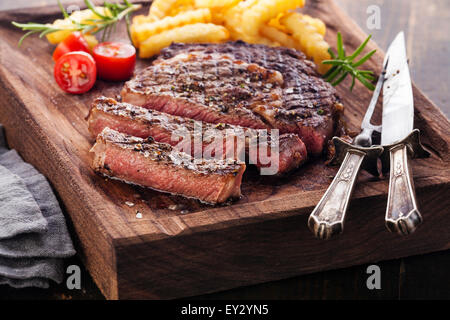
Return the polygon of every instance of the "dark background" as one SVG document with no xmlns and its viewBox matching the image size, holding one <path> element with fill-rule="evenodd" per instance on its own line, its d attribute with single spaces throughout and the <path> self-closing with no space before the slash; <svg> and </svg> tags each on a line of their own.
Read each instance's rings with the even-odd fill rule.
<svg viewBox="0 0 450 320">
<path fill-rule="evenodd" d="M 210 299 L 450 299 L 450 251 L 442 252 L 377 263 L 381 270 L 381 290 L 368 290 L 366 286 L 367 274 L 367 265 L 319 273 L 201 296 L 193 298 Z M 361 27 L 365 32 L 373 34 L 373 38 L 384 50 L 399 30 L 405 30 L 411 72 L 413 80 L 449 118 L 450 114 L 449 96 L 450 68 L 450 0 L 336 0 Z M 13 289 L 6 286 L 0 286 L 0 299 L 104 299 L 85 269 L 82 270 L 82 290 L 67 290 L 65 284 L 52 285 L 50 289 Z M 0 0 L 0 10 L 9 10 L 19 8 L 55 4 L 57 0 Z M 379 6 L 381 13 L 381 30 L 368 30 L 366 22 L 368 17 L 367 8 L 372 5 Z M 67 261 L 67 265 L 74 264 L 83 265 L 77 257 Z M 64 4 L 76 3 L 76 1 L 62 0 Z M 92 1 L 100 5 L 103 1 Z"/>
</svg>

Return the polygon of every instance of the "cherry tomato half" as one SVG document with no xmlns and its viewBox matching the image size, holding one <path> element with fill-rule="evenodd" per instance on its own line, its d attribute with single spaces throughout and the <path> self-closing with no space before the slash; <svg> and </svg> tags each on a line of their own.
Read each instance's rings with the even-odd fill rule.
<svg viewBox="0 0 450 320">
<path fill-rule="evenodd" d="M 136 50 L 132 45 L 119 42 L 105 42 L 99 44 L 93 48 L 93 56 L 96 62 L 99 78 L 112 81 L 121 81 L 129 79 L 132 75 L 134 70 L 136 59 Z"/>
<path fill-rule="evenodd" d="M 97 71 L 95 62 L 91 55 L 82 51 L 76 51 L 67 53 L 60 57 L 57 61 L 54 68 L 54 78 L 61 89 L 68 93 L 79 94 L 89 91 L 93 86 L 95 84 Z"/>
<path fill-rule="evenodd" d="M 80 32 L 73 32 L 68 36 L 61 42 L 57 46 L 53 53 L 53 60 L 56 62 L 60 57 L 66 53 L 74 51 L 82 51 L 90 53 L 89 47 L 88 43 Z"/>
</svg>

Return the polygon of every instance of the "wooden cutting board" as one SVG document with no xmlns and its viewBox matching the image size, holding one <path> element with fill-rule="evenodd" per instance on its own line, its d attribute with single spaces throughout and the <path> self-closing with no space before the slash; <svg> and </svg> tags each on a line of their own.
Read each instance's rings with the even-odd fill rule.
<svg viewBox="0 0 450 320">
<path fill-rule="evenodd" d="M 53 80 L 52 46 L 37 37 L 27 39 L 20 49 L 17 44 L 22 32 L 12 27 L 10 21 L 52 21 L 60 16 L 56 6 L 0 13 L 0 95 L 2 99 L 0 122 L 5 125 L 8 143 L 50 180 L 66 210 L 79 242 L 79 252 L 96 283 L 107 298 L 175 298 L 195 295 L 325 270 L 431 252 L 450 248 L 448 232 L 450 225 L 450 153 L 450 124 L 444 115 L 415 87 L 415 126 L 421 130 L 423 142 L 432 154 L 431 158 L 414 160 L 412 164 L 417 195 L 424 219 L 423 225 L 412 235 L 404 237 L 389 233 L 383 225 L 388 181 L 374 179 L 362 172 L 349 209 L 345 232 L 337 238 L 327 241 L 316 240 L 307 227 L 307 218 L 338 169 L 325 166 L 322 158 L 312 161 L 287 178 L 259 177 L 253 169 L 244 175 L 242 199 L 230 206 L 212 207 L 197 202 L 134 187 L 99 177 L 90 168 L 90 148 L 94 140 L 88 133 L 85 118 L 92 100 L 99 95 L 116 96 L 123 83 L 98 82 L 91 92 L 78 96 L 63 93 Z M 333 1 L 309 1 L 305 11 L 324 20 L 328 28 L 326 40 L 335 45 L 337 30 L 341 31 L 348 51 L 355 49 L 367 36 Z M 352 93 L 346 82 L 337 88 L 346 109 L 345 118 L 351 130 L 358 128 L 371 95 L 362 85 L 357 84 Z M 379 73 L 383 58 L 382 49 L 365 66 Z M 149 61 L 138 61 L 138 69 L 148 65 Z M 143 219 L 136 219 L 136 211 L 142 212 Z M 372 41 L 366 50 L 377 48 Z M 136 204 L 130 208 L 127 201 Z"/>
</svg>

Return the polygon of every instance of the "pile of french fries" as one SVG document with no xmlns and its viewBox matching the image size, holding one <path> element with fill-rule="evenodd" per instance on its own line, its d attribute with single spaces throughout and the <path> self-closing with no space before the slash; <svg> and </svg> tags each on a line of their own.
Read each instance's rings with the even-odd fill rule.
<svg viewBox="0 0 450 320">
<path fill-rule="evenodd" d="M 303 52 L 316 63 L 319 72 L 323 73 L 328 70 L 328 66 L 320 62 L 331 58 L 328 52 L 329 46 L 324 37 L 326 30 L 325 24 L 319 19 L 293 11 L 304 6 L 306 0 L 154 0 L 147 15 L 139 15 L 134 17 L 131 27 L 131 36 L 134 44 L 139 50 L 140 57 L 145 58 L 152 57 L 173 42 L 189 43 L 208 42 L 217 43 L 232 40 L 241 40 L 252 43 L 294 48 Z"/>
</svg>

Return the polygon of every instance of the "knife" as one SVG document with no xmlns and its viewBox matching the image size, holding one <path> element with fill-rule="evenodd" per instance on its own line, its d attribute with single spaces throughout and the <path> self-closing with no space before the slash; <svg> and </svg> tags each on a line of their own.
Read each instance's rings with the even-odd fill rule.
<svg viewBox="0 0 450 320">
<path fill-rule="evenodd" d="M 385 223 L 388 230 L 404 235 L 411 234 L 422 221 L 422 217 L 418 209 L 409 159 L 415 153 L 425 153 L 420 144 L 418 130 L 413 130 L 414 110 L 413 92 L 406 53 L 404 33 L 400 32 L 389 47 L 386 56 L 389 60 L 386 72 L 386 80 L 383 86 L 383 106 L 382 123 L 381 144 L 384 148 L 384 156 L 383 171 L 387 171 L 386 168 L 390 168 L 390 178 Z"/>
<path fill-rule="evenodd" d="M 327 190 L 311 214 L 308 220 L 308 226 L 317 238 L 326 240 L 343 232 L 346 212 L 361 165 L 369 172 L 376 176 L 379 176 L 377 162 L 384 149 L 380 146 L 372 146 L 372 135 L 374 131 L 381 132 L 381 126 L 375 126 L 370 122 L 382 88 L 385 79 L 386 69 L 389 62 L 385 60 L 383 70 L 379 78 L 376 87 L 361 125 L 361 132 L 354 140 L 354 144 L 349 144 L 337 137 L 332 138 L 336 149 L 337 161 L 342 163 L 340 169 Z"/>
</svg>

